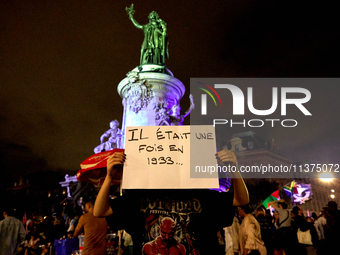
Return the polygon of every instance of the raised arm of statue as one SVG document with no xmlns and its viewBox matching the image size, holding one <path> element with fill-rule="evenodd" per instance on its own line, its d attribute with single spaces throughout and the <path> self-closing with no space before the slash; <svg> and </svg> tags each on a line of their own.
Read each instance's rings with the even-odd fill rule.
<svg viewBox="0 0 340 255">
<path fill-rule="evenodd" d="M 126 7 L 126 11 L 129 16 L 130 19 L 135 26 L 140 29 L 143 29 L 143 26 L 138 23 L 133 17 L 133 15 L 135 11 L 133 8 L 133 4 L 132 3 L 130 7 Z"/>
</svg>

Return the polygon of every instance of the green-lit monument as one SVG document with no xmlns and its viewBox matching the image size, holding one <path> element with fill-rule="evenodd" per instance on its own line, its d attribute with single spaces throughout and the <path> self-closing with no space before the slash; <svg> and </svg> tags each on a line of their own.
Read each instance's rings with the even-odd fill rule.
<svg viewBox="0 0 340 255">
<path fill-rule="evenodd" d="M 175 78 L 171 71 L 166 68 L 165 61 L 168 57 L 168 38 L 167 34 L 166 23 L 160 19 L 158 14 L 153 10 L 149 15 L 149 24 L 141 25 L 133 18 L 134 12 L 133 4 L 125 9 L 130 19 L 135 26 L 144 31 L 144 38 L 141 49 L 140 64 L 131 71 L 127 73 L 127 77 L 122 80 L 118 85 L 117 90 L 122 99 L 122 103 L 124 108 L 123 113 L 122 128 L 116 133 L 112 143 L 108 144 L 110 137 L 107 143 L 101 139 L 102 144 L 96 147 L 95 154 L 103 150 L 118 148 L 124 148 L 125 134 L 125 128 L 128 126 L 147 126 L 170 125 L 182 125 L 184 119 L 194 107 L 193 99 L 190 95 L 191 106 L 185 113 L 181 114 L 180 101 L 185 92 L 185 88 L 181 81 Z"/>
</svg>

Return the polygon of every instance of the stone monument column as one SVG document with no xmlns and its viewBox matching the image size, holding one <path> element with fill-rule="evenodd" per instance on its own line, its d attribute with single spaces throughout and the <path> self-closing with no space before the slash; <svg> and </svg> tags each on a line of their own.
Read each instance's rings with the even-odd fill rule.
<svg viewBox="0 0 340 255">
<path fill-rule="evenodd" d="M 122 99 L 123 109 L 121 148 L 125 148 L 125 128 L 128 126 L 147 126 L 170 125 L 181 125 L 184 118 L 180 114 L 180 107 L 179 103 L 185 92 L 185 87 L 182 82 L 175 78 L 171 72 L 162 65 L 152 64 L 145 64 L 132 70 L 119 84 L 117 88 L 118 92 Z"/>
</svg>

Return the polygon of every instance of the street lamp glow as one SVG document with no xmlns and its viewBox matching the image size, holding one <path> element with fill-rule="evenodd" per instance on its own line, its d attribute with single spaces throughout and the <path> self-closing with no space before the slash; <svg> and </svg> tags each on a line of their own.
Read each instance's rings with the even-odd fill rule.
<svg viewBox="0 0 340 255">
<path fill-rule="evenodd" d="M 329 196 L 333 199 L 336 197 L 334 196 L 336 195 L 332 194 Z"/>
<path fill-rule="evenodd" d="M 330 173 L 323 173 L 319 175 L 320 180 L 321 180 L 325 182 L 331 182 L 333 179 L 333 175 Z"/>
<path fill-rule="evenodd" d="M 333 193 L 336 191 L 333 189 L 330 191 Z"/>
</svg>

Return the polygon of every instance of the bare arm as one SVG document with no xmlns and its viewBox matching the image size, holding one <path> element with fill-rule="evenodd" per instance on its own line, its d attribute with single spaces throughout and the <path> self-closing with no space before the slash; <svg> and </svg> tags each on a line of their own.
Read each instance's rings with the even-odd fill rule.
<svg viewBox="0 0 340 255">
<path fill-rule="evenodd" d="M 232 173 L 232 176 L 234 188 L 234 192 L 233 205 L 236 206 L 240 206 L 245 205 L 249 203 L 249 196 L 248 191 L 241 175 L 237 170 L 235 173 Z M 217 158 L 220 164 L 221 163 L 225 164 L 227 163 L 235 167 L 237 163 L 237 159 L 235 155 L 232 151 L 228 150 L 223 150 L 218 152 L 217 153 Z"/>
<path fill-rule="evenodd" d="M 247 204 L 250 202 L 249 197 L 248 191 L 245 184 L 243 179 L 240 173 L 234 173 L 240 177 L 234 177 L 233 180 L 234 190 L 234 194 L 233 205 L 236 206 L 242 206 Z"/>
<path fill-rule="evenodd" d="M 111 184 L 113 180 L 117 180 L 119 177 L 121 180 L 121 167 L 124 163 L 125 159 L 125 155 L 121 152 L 116 152 L 110 156 L 107 162 L 107 174 L 105 178 L 104 182 L 97 196 L 94 206 L 93 215 L 97 217 L 105 217 L 111 215 L 113 212 L 109 204 L 109 194 L 111 186 Z"/>
<path fill-rule="evenodd" d="M 74 231 L 73 237 L 76 237 L 80 235 L 83 231 L 84 226 L 83 221 L 83 216 L 81 216 L 77 225 L 76 229 Z"/>
</svg>

